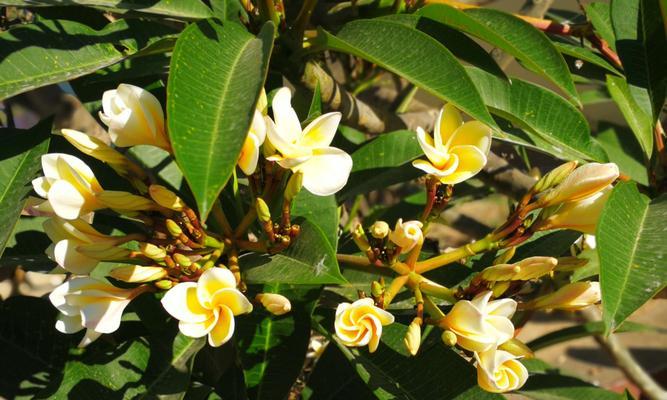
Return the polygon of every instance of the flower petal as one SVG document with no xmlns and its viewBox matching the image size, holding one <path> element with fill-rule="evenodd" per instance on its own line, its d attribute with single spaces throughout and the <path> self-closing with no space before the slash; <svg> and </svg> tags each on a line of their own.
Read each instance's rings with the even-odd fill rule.
<svg viewBox="0 0 667 400">
<path fill-rule="evenodd" d="M 332 147 L 315 149 L 311 158 L 297 167 L 297 170 L 303 172 L 303 185 L 310 193 L 320 196 L 325 196 L 333 194 L 337 192 L 345 186 L 349 177 L 352 167 L 352 158 L 342 150 Z"/>
<path fill-rule="evenodd" d="M 285 157 L 292 158 L 302 157 L 306 155 L 310 155 L 312 151 L 309 149 L 305 149 L 301 148 L 295 144 L 295 140 L 291 140 L 283 136 L 276 125 L 269 117 L 265 118 L 266 124 L 266 131 L 268 142 Z"/>
<path fill-rule="evenodd" d="M 210 311 L 202 307 L 197 296 L 197 283 L 190 282 L 179 283 L 168 291 L 161 300 L 162 305 L 171 316 L 181 321 L 188 323 L 196 323 L 205 321 L 210 318 Z"/>
<path fill-rule="evenodd" d="M 85 334 L 81 341 L 80 342 L 77 347 L 82 348 L 86 347 L 87 346 L 93 342 L 103 334 L 99 332 L 97 332 L 91 329 L 87 329 Z"/>
<path fill-rule="evenodd" d="M 55 326 L 58 331 L 63 333 L 70 334 L 75 333 L 80 331 L 85 328 L 83 327 L 80 315 L 66 316 L 68 315 L 60 314 L 59 313 Z"/>
<path fill-rule="evenodd" d="M 258 139 L 253 133 L 249 132 L 244 143 L 239 157 L 238 164 L 239 168 L 243 171 L 244 174 L 248 176 L 253 174 L 256 170 L 259 158 L 260 150 L 259 148 L 260 144 Z"/>
<path fill-rule="evenodd" d="M 434 137 L 435 147 L 440 151 L 446 151 L 447 145 L 451 139 L 453 134 L 463 123 L 461 114 L 457 108 L 451 103 L 446 103 L 440 111 L 434 130 Z"/>
<path fill-rule="evenodd" d="M 45 198 L 47 197 L 49 189 L 56 180 L 55 178 L 50 178 L 45 176 L 36 178 L 32 181 L 32 185 L 34 190 L 40 197 Z"/>
<path fill-rule="evenodd" d="M 208 314 L 208 318 L 204 321 L 191 323 L 183 321 L 180 321 L 179 326 L 179 330 L 186 336 L 196 338 L 202 337 L 207 335 L 214 327 L 218 321 L 219 317 L 219 310 L 214 310 Z"/>
<path fill-rule="evenodd" d="M 209 344 L 213 347 L 218 347 L 230 340 L 234 332 L 235 326 L 234 313 L 227 307 L 220 307 L 220 312 L 218 320 L 209 333 L 208 340 Z"/>
<path fill-rule="evenodd" d="M 436 168 L 440 168 L 442 166 L 446 163 L 448 159 L 448 155 L 444 152 L 438 151 L 434 146 L 434 142 L 433 138 L 429 135 L 420 127 L 416 129 L 418 142 L 424 153 L 431 162 Z"/>
<path fill-rule="evenodd" d="M 322 115 L 313 120 L 304 130 L 301 138 L 299 142 L 300 145 L 305 147 L 316 148 L 328 147 L 331 143 L 335 135 L 342 116 L 340 112 L 330 112 Z"/>
<path fill-rule="evenodd" d="M 95 259 L 85 256 L 77 251 L 77 247 L 83 243 L 76 240 L 66 239 L 56 242 L 53 248 L 53 260 L 60 266 L 68 271 L 78 275 L 87 275 L 98 265 L 99 261 Z"/>
<path fill-rule="evenodd" d="M 222 289 L 236 289 L 237 284 L 236 279 L 231 271 L 225 268 L 214 267 L 204 272 L 200 277 L 197 283 L 197 297 L 201 305 L 209 310 L 214 308 L 212 304 L 212 299 L 215 293 Z"/>
<path fill-rule="evenodd" d="M 57 180 L 51 187 L 48 193 L 48 199 L 51 206 L 56 214 L 63 219 L 72 220 L 78 218 L 83 212 L 82 208 L 86 205 L 86 198 L 79 192 L 75 186 L 64 180 Z"/>
<path fill-rule="evenodd" d="M 484 155 L 488 155 L 490 148 L 492 137 L 492 131 L 490 127 L 478 121 L 469 121 L 458 128 L 452 135 L 448 144 L 448 148 L 450 149 L 456 146 L 464 146 L 471 145 L 477 147 Z"/>
<path fill-rule="evenodd" d="M 123 311 L 130 301 L 131 300 L 121 300 L 111 301 L 105 300 L 93 302 L 89 302 L 81 307 L 81 311 L 82 325 L 85 327 L 101 333 L 111 333 L 117 330 L 120 325 Z"/>
<path fill-rule="evenodd" d="M 283 87 L 276 92 L 273 98 L 272 103 L 273 114 L 278 133 L 285 142 L 294 143 L 301 137 L 302 132 L 300 123 L 297 115 L 291 104 L 291 93 L 288 87 Z M 276 146 L 276 143 L 271 142 Z"/>
<path fill-rule="evenodd" d="M 253 307 L 249 300 L 237 289 L 227 288 L 216 291 L 212 298 L 211 303 L 212 307 L 219 307 L 223 306 L 231 310 L 234 315 L 238 315 L 252 312 Z"/>
<path fill-rule="evenodd" d="M 477 147 L 471 146 L 457 146 L 450 149 L 451 153 L 457 156 L 459 161 L 458 166 L 456 171 L 450 175 L 439 178 L 443 184 L 456 184 L 475 176 L 486 165 L 487 159 L 486 157 Z"/>
</svg>

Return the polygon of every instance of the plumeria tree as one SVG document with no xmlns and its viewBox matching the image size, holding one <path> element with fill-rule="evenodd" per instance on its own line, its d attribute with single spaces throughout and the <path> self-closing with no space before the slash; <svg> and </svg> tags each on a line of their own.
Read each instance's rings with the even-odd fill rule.
<svg viewBox="0 0 667 400">
<path fill-rule="evenodd" d="M 141 0 L 0 0 L 0 90 L 3 145 L 0 150 L 0 278 L 5 277 L 0 306 L 0 342 L 3 346 L 0 398 L 94 398 L 279 399 L 283 398 L 484 399 L 515 392 L 528 398 L 609 399 L 619 396 L 537 360 L 535 350 L 576 337 L 596 334 L 646 398 L 664 398 L 666 394 L 615 340 L 616 332 L 655 329 L 625 320 L 666 286 L 667 278 L 666 150 L 661 120 L 667 86 L 666 5 L 660 0 L 617 0 L 587 3 L 566 19 L 547 2 L 525 2 L 531 17 L 452 0 L 425 1 Z M 467 201 L 502 195 L 512 204 L 500 222 L 472 228 L 470 238 L 439 248 L 436 228 L 449 224 L 444 213 Z M 534 316 L 555 310 L 584 313 L 589 321 L 524 344 L 517 334 Z M 602 105 L 620 111 L 623 126 L 590 130 L 587 120 Z M 521 79 L 505 67 L 516 58 Z"/>
</svg>

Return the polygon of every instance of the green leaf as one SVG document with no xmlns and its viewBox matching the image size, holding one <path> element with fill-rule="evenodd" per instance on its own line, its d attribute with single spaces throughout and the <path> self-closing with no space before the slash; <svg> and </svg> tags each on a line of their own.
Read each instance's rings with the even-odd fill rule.
<svg viewBox="0 0 667 400">
<path fill-rule="evenodd" d="M 573 99 L 578 102 L 578 96 L 575 86 L 564 59 L 545 34 L 536 29 L 526 22 L 510 14 L 487 8 L 477 8 L 464 11 L 442 4 L 431 4 L 419 10 L 417 13 L 479 38 L 499 48 L 517 58 L 529 69 L 552 81 Z"/>
<path fill-rule="evenodd" d="M 76 22 L 63 20 L 43 20 L 38 23 L 18 26 L 0 34 L 0 100 L 21 93 L 43 86 L 68 80 L 88 74 L 122 60 L 155 43 L 159 40 L 174 34 L 173 30 L 161 24 L 138 20 L 130 21 L 122 19 L 107 25 L 104 29 L 97 31 Z"/>
<path fill-rule="evenodd" d="M 307 119 L 304 123 L 305 124 L 313 120 L 318 117 L 322 114 L 322 110 L 321 91 L 319 81 L 318 81 L 315 88 L 313 92 L 313 96 L 309 107 Z"/>
<path fill-rule="evenodd" d="M 205 4 L 198 0 L 129 0 L 0 0 L 0 6 L 38 7 L 53 6 L 71 6 L 80 5 L 93 7 L 120 13 L 128 12 L 128 11 L 187 19 L 199 19 L 206 18 L 211 16 L 211 11 Z"/>
<path fill-rule="evenodd" d="M 176 163 L 167 151 L 150 145 L 138 145 L 130 148 L 128 152 L 133 158 L 137 160 L 142 167 L 148 169 L 161 180 L 160 184 L 165 184 L 173 189 L 177 191 L 182 189 L 183 180 L 183 176 Z"/>
<path fill-rule="evenodd" d="M 526 258 L 537 256 L 560 257 L 567 253 L 576 240 L 581 237 L 581 233 L 570 230 L 560 230 L 553 232 L 539 232 L 533 235 L 531 239 L 516 249 L 515 254 L 512 259 L 514 261 L 519 261 Z"/>
<path fill-rule="evenodd" d="M 261 292 L 282 294 L 290 300 L 292 307 L 290 312 L 282 316 L 275 316 L 258 308 L 249 315 L 237 319 L 237 331 L 236 336 L 241 355 L 241 359 L 245 372 L 245 380 L 248 393 L 251 398 L 256 400 L 267 399 L 286 398 L 290 389 L 301 372 L 308 347 L 311 332 L 310 317 L 314 305 L 321 291 L 319 287 L 293 286 L 274 284 L 263 287 Z"/>
<path fill-rule="evenodd" d="M 11 238 L 25 202 L 25 198 L 31 189 L 30 183 L 40 168 L 41 155 L 47 152 L 49 143 L 49 134 L 51 126 L 51 119 L 39 124 L 33 129 L 25 131 L 13 129 L 0 129 L 0 134 L 5 142 L 0 149 L 0 257 Z"/>
<path fill-rule="evenodd" d="M 240 264 L 246 282 L 250 284 L 278 283 L 291 284 L 336 284 L 345 283 L 345 280 L 340 273 L 335 252 L 326 236 L 318 226 L 306 219 L 300 222 L 301 230 L 299 236 L 295 238 L 288 249 L 280 253 L 270 256 L 262 254 L 253 253 L 240 257 Z"/>
<path fill-rule="evenodd" d="M 434 39 L 426 34 L 396 21 L 381 19 L 358 20 L 347 23 L 335 36 L 323 30 L 317 35 L 321 45 L 329 49 L 349 53 L 371 61 L 405 78 L 416 85 L 442 99 L 452 103 L 472 117 L 485 123 L 490 126 L 496 126 L 485 107 L 471 80 L 459 62 L 452 53 Z"/>
<path fill-rule="evenodd" d="M 561 53 L 592 64 L 602 68 L 616 75 L 620 75 L 619 71 L 603 58 L 587 48 L 579 45 L 575 45 L 568 43 L 554 41 L 553 44 Z"/>
<path fill-rule="evenodd" d="M 256 102 L 265 79 L 273 43 L 273 25 L 266 23 L 256 38 L 240 24 L 229 22 L 222 25 L 213 20 L 205 20 L 189 26 L 180 36 L 173 53 L 168 86 L 167 108 L 169 131 L 175 157 L 196 199 L 201 217 L 205 220 L 216 198 L 234 171 L 243 144 L 248 131 Z"/>
<path fill-rule="evenodd" d="M 338 235 L 339 217 L 335 195 L 325 196 L 317 196 L 312 194 L 306 190 L 301 190 L 298 195 L 294 198 L 291 213 L 292 217 L 303 217 L 321 229 L 329 243 L 331 249 L 337 249 L 338 239 Z"/>
<path fill-rule="evenodd" d="M 623 78 L 615 76 L 607 75 L 607 88 L 610 94 L 617 105 L 641 146 L 646 158 L 650 158 L 653 150 L 653 124 L 649 115 L 645 113 L 637 103 L 635 98 L 631 94 L 628 84 Z"/>
<path fill-rule="evenodd" d="M 468 67 L 467 69 L 487 105 L 493 113 L 509 120 L 520 128 L 526 129 L 535 136 L 551 145 L 544 150 L 559 158 L 570 159 L 587 159 L 599 161 L 606 161 L 606 153 L 592 140 L 588 124 L 582 113 L 572 105 L 556 94 L 540 86 L 513 77 L 510 83 L 474 67 Z"/>
<path fill-rule="evenodd" d="M 644 164 L 642 149 L 631 131 L 624 127 L 613 126 L 612 125 L 600 130 L 595 138 L 603 147 L 609 157 L 609 161 L 617 164 L 621 172 L 641 184 L 648 186 L 649 182 L 648 177 L 648 172 Z M 604 124 L 600 124 L 600 128 L 604 128 Z"/>
<path fill-rule="evenodd" d="M 616 39 L 611 21 L 610 5 L 607 3 L 597 2 L 593 2 L 585 5 L 585 14 L 592 24 L 596 32 L 601 38 L 605 40 L 612 50 L 616 51 Z"/>
<path fill-rule="evenodd" d="M 611 4 L 611 17 L 616 39 L 616 47 L 626 75 L 630 93 L 645 114 L 650 115 L 653 122 L 657 119 L 664 104 L 667 91 L 667 58 L 663 56 L 667 51 L 667 40 L 660 10 L 659 0 L 613 0 Z"/>
<path fill-rule="evenodd" d="M 546 334 L 531 341 L 527 345 L 531 350 L 536 351 L 554 345 L 571 340 L 594 335 L 601 335 L 605 333 L 605 327 L 602 321 L 597 321 L 593 322 L 588 322 L 584 324 L 565 328 Z M 617 329 L 615 333 L 630 332 L 640 332 L 667 333 L 664 329 L 659 328 L 643 324 L 626 321 Z"/>
<path fill-rule="evenodd" d="M 665 235 L 665 221 L 667 221 L 667 195 L 651 200 L 639 192 L 634 183 L 620 183 L 615 187 L 604 208 L 598 224 L 596 237 L 600 262 L 600 280 L 602 295 L 603 318 L 607 333 L 614 331 L 625 319 L 667 284 L 667 271 L 664 267 L 667 256 L 667 235 Z"/>
<path fill-rule="evenodd" d="M 339 202 L 359 194 L 387 187 L 393 184 L 413 179 L 424 174 L 408 163 L 423 154 L 414 132 L 402 130 L 383 134 L 363 145 L 351 155 L 353 160 L 353 167 L 347 184 L 338 194 Z M 403 166 L 406 168 L 398 168 Z"/>
</svg>

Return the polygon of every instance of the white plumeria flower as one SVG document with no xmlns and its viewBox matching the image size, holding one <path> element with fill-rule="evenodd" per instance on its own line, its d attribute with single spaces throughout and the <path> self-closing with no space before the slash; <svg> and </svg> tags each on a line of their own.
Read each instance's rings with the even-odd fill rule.
<svg viewBox="0 0 667 400">
<path fill-rule="evenodd" d="M 519 389 L 524 385 L 528 377 L 528 372 L 526 368 L 522 363 L 518 361 L 519 358 L 506 351 L 495 349 L 497 348 L 493 347 L 483 352 L 475 353 L 475 358 L 477 362 L 477 369 L 478 385 L 484 390 L 495 393 L 503 393 Z"/>
<path fill-rule="evenodd" d="M 420 222 L 415 220 L 411 221 L 403 222 L 401 218 L 397 220 L 394 230 L 389 232 L 389 240 L 401 248 L 401 253 L 407 253 L 419 243 L 422 243 L 424 239 L 422 228 L 423 224 Z"/>
<path fill-rule="evenodd" d="M 54 217 L 44 221 L 43 226 L 44 231 L 53 243 L 47 248 L 46 253 L 50 259 L 56 262 L 60 266 L 68 271 L 78 275 L 85 275 L 90 273 L 98 264 L 99 260 L 85 255 L 77 250 L 77 247 L 94 243 L 100 245 L 108 244 L 109 247 L 113 247 L 118 239 L 99 232 L 86 222 L 80 219 L 68 221 L 58 217 Z"/>
<path fill-rule="evenodd" d="M 100 119 L 108 126 L 111 139 L 116 146 L 125 147 L 143 144 L 156 146 L 168 151 L 171 150 L 165 131 L 165 121 L 162 106 L 156 97 L 149 92 L 139 87 L 128 84 L 120 84 L 117 89 L 104 92 L 102 100 L 103 112 L 100 112 Z"/>
<path fill-rule="evenodd" d="M 95 196 L 103 190 L 90 168 L 81 160 L 71 155 L 58 153 L 44 154 L 41 159 L 44 176 L 37 178 L 32 181 L 33 188 L 38 195 L 47 199 L 49 208 L 57 215 L 63 219 L 74 220 L 95 210 L 106 207 Z M 40 205 L 41 210 L 45 208 Z"/>
<path fill-rule="evenodd" d="M 346 347 L 356 347 L 368 345 L 369 352 L 374 352 L 378 347 L 382 331 L 382 326 L 390 324 L 394 322 L 394 316 L 390 313 L 375 306 L 372 298 L 365 298 L 357 300 L 353 303 L 340 303 L 336 309 L 335 326 L 336 335 Z"/>
<path fill-rule="evenodd" d="M 297 114 L 291 106 L 291 94 L 288 88 L 284 87 L 277 91 L 273 99 L 272 106 L 275 122 L 267 118 L 267 136 L 270 143 L 280 153 L 269 157 L 269 160 L 276 161 L 284 168 L 291 169 L 294 173 L 301 172 L 303 176 L 303 186 L 310 192 L 316 195 L 323 196 L 334 194 L 346 184 L 352 167 L 352 158 L 342 150 L 330 146 L 342 116 L 339 112 L 326 113 L 315 119 L 302 130 Z"/>
<path fill-rule="evenodd" d="M 493 293 L 488 290 L 476 296 L 472 301 L 461 300 L 456 303 L 443 321 L 445 326 L 457 336 L 457 344 L 467 350 L 481 352 L 494 348 L 510 339 L 514 336 L 514 327 L 510 319 L 516 310 L 518 304 L 513 300 L 508 298 L 489 301 Z"/>
<path fill-rule="evenodd" d="M 238 166 L 246 176 L 252 175 L 256 170 L 259 159 L 260 149 L 266 138 L 266 122 L 264 117 L 259 110 L 255 110 L 252 122 L 240 154 L 238 162 Z"/>
<path fill-rule="evenodd" d="M 122 314 L 125 308 L 133 298 L 145 290 L 144 286 L 133 289 L 122 289 L 101 281 L 88 277 L 76 277 L 58 286 L 49 296 L 50 301 L 61 313 L 56 324 L 56 330 L 65 333 L 75 333 L 85 328 L 88 330 L 78 347 L 84 347 L 96 339 L 102 334 L 115 332 L 120 325 Z"/>
<path fill-rule="evenodd" d="M 166 311 L 179 321 L 179 329 L 186 336 L 197 338 L 208 335 L 208 343 L 214 347 L 218 347 L 230 340 L 234 332 L 235 326 L 234 316 L 251 312 L 253 308 L 251 303 L 236 287 L 236 280 L 233 274 L 228 269 L 216 267 L 204 272 L 197 282 L 186 282 L 177 284 L 166 293 L 162 300 L 162 304 Z"/>
<path fill-rule="evenodd" d="M 438 178 L 441 183 L 451 185 L 459 183 L 476 175 L 487 164 L 487 157 L 490 149 L 492 132 L 491 128 L 478 121 L 463 122 L 460 112 L 454 105 L 448 103 L 441 109 L 434 128 L 434 138 L 427 134 L 421 127 L 417 127 L 417 139 L 428 160 L 413 160 L 413 166 L 425 172 Z"/>
</svg>

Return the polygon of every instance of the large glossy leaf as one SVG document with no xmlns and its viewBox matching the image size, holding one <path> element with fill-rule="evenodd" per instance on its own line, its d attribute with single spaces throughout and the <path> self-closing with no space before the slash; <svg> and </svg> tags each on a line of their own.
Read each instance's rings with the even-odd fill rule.
<svg viewBox="0 0 667 400">
<path fill-rule="evenodd" d="M 605 40 L 612 50 L 616 50 L 616 40 L 612 24 L 611 23 L 611 17 L 610 6 L 608 3 L 598 2 L 593 2 L 585 5 L 585 12 L 587 17 L 590 21 L 598 35 Z"/>
<path fill-rule="evenodd" d="M 41 20 L 33 24 L 21 25 L 0 34 L 0 100 L 35 88 L 76 78 L 90 73 L 120 61 L 163 38 L 173 36 L 174 30 L 161 24 L 146 21 L 132 20 L 119 20 L 98 31 L 76 22 L 64 20 Z"/>
<path fill-rule="evenodd" d="M 576 400 L 585 399 L 608 400 L 617 400 L 620 395 L 595 386 L 585 381 L 573 376 L 561 374 L 551 366 L 537 359 L 532 359 L 523 361 L 531 374 L 526 383 L 517 393 L 532 399 L 539 400 Z"/>
<path fill-rule="evenodd" d="M 611 17 L 616 39 L 616 47 L 626 75 L 630 93 L 644 112 L 652 117 L 652 122 L 657 119 L 664 103 L 667 90 L 667 57 L 661 56 L 667 53 L 667 40 L 660 10 L 659 0 L 613 0 L 611 4 Z"/>
<path fill-rule="evenodd" d="M 528 68 L 550 80 L 560 87 L 571 98 L 578 101 L 578 95 L 565 61 L 546 35 L 533 27 L 528 23 L 510 14 L 487 8 L 471 9 L 464 11 L 442 4 L 432 4 L 419 10 L 419 14 L 450 26 L 477 37 L 493 45 L 514 56 Z"/>
<path fill-rule="evenodd" d="M 601 145 L 609 156 L 609 161 L 616 163 L 619 167 L 620 171 L 639 183 L 645 185 L 649 185 L 648 172 L 645 166 L 643 153 L 640 145 L 630 130 L 625 127 L 601 124 L 597 133 L 596 139 Z"/>
<path fill-rule="evenodd" d="M 294 286 L 275 284 L 263 286 L 262 291 L 266 293 L 280 293 L 290 300 L 292 307 L 290 312 L 282 316 L 274 316 L 265 311 L 257 309 L 248 316 L 237 319 L 237 331 L 236 336 L 245 373 L 245 382 L 249 396 L 254 400 L 287 398 L 288 393 L 302 369 L 308 346 L 311 332 L 310 317 L 314 304 L 320 293 L 320 287 Z"/>
<path fill-rule="evenodd" d="M 510 121 L 517 126 L 528 130 L 539 138 L 551 144 L 549 148 L 544 149 L 557 157 L 567 159 L 587 159 L 601 161 L 606 160 L 606 154 L 591 138 L 588 124 L 584 116 L 572 105 L 556 94 L 542 87 L 513 77 L 510 83 L 474 67 L 468 67 L 467 71 L 475 83 L 485 102 L 492 112 Z"/>
<path fill-rule="evenodd" d="M 650 116 L 643 111 L 630 91 L 628 84 L 624 78 L 611 75 L 607 75 L 607 88 L 610 94 L 617 105 L 641 146 L 646 157 L 650 159 L 653 149 L 653 124 Z"/>
<path fill-rule="evenodd" d="M 381 19 L 358 20 L 347 23 L 335 36 L 321 29 L 318 37 L 320 44 L 329 49 L 353 54 L 377 64 L 407 79 L 416 85 L 444 100 L 451 102 L 471 116 L 491 126 L 495 126 L 472 82 L 459 62 L 450 52 L 435 39 L 424 33 L 397 21 L 380 18 Z"/>
<path fill-rule="evenodd" d="M 206 218 L 216 198 L 233 172 L 249 127 L 256 102 L 265 79 L 273 43 L 273 26 L 269 23 L 264 26 L 257 37 L 252 35 L 240 24 L 229 22 L 222 25 L 214 20 L 205 20 L 189 26 L 179 37 L 172 58 L 168 87 L 167 109 L 169 132 L 175 156 L 196 199 L 202 219 Z"/>
<path fill-rule="evenodd" d="M 667 221 L 667 196 L 663 195 L 653 200 L 640 193 L 634 183 L 620 183 L 614 189 L 604 208 L 598 224 L 597 241 L 600 264 L 600 280 L 602 292 L 603 318 L 607 332 L 613 331 L 631 314 L 667 284 L 667 270 L 664 263 L 667 258 L 667 238 L 665 221 Z"/>
<path fill-rule="evenodd" d="M 294 200 L 291 212 L 292 217 L 303 217 L 320 228 L 329 242 L 331 248 L 336 249 L 338 242 L 338 233 L 339 217 L 335 195 L 325 196 L 317 196 L 312 194 L 306 190 L 301 190 Z"/>
<path fill-rule="evenodd" d="M 10 240 L 24 204 L 26 196 L 31 190 L 30 182 L 40 168 L 40 157 L 48 150 L 51 121 L 40 124 L 30 130 L 0 129 L 0 134 L 5 142 L 0 149 L 0 257 Z"/>
<path fill-rule="evenodd" d="M 589 63 L 595 65 L 615 74 L 620 75 L 620 73 L 608 62 L 603 58 L 587 48 L 582 46 L 563 42 L 558 42 L 554 41 L 553 44 L 561 53 Z"/>
<path fill-rule="evenodd" d="M 94 7 L 120 13 L 130 11 L 142 13 L 153 14 L 186 19 L 199 19 L 211 16 L 211 10 L 203 3 L 199 0 L 119 0 L 0 0 L 0 6 L 38 7 L 51 6 L 68 6 L 81 5 Z"/>
<path fill-rule="evenodd" d="M 271 256 L 255 253 L 240 257 L 240 265 L 246 281 L 250 284 L 279 283 L 292 284 L 336 284 L 345 283 L 345 280 L 340 273 L 335 252 L 326 236 L 318 226 L 306 219 L 299 221 L 302 230 L 287 250 Z"/>
<path fill-rule="evenodd" d="M 410 131 L 397 131 L 386 133 L 367 143 L 362 146 L 352 154 L 353 166 L 347 185 L 337 194 L 339 202 L 358 194 L 365 193 L 418 177 L 423 173 L 407 163 L 423 154 L 414 132 Z"/>
</svg>

